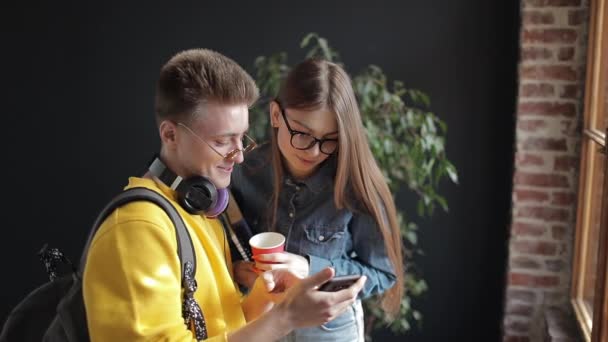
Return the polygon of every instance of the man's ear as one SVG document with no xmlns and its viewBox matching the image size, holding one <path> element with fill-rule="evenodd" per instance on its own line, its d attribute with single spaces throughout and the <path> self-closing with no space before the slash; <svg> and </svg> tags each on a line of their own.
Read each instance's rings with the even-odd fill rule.
<svg viewBox="0 0 608 342">
<path fill-rule="evenodd" d="M 170 121 L 166 120 L 161 122 L 159 126 L 159 134 L 163 145 L 170 147 L 177 145 L 177 125 Z"/>
<path fill-rule="evenodd" d="M 279 126 L 280 118 L 281 114 L 281 110 L 277 102 L 275 101 L 271 101 L 269 105 L 270 121 L 271 124 L 273 128 L 278 128 Z"/>
</svg>

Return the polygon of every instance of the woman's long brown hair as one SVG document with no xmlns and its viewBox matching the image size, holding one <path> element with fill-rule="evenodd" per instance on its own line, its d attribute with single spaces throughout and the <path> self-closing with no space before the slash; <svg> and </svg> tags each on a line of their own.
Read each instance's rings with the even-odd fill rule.
<svg viewBox="0 0 608 342">
<path fill-rule="evenodd" d="M 349 75 L 338 65 L 321 59 L 307 59 L 294 67 L 283 83 L 277 97 L 283 107 L 305 110 L 327 109 L 335 114 L 338 126 L 339 140 L 337 167 L 334 188 L 334 201 L 338 210 L 345 207 L 355 212 L 357 206 L 353 205 L 352 200 L 362 204 L 364 210 L 374 218 L 383 236 L 387 253 L 392 263 L 397 279 L 396 284 L 382 295 L 382 308 L 393 317 L 399 311 L 403 292 L 403 246 L 394 201 L 384 177 L 371 152 Z M 283 179 L 283 169 L 281 156 L 277 143 L 277 128 L 274 128 L 271 135 L 272 143 L 272 160 L 274 175 L 274 187 L 270 220 L 272 228 L 275 224 L 278 205 L 278 197 Z M 349 187 L 354 193 L 355 199 L 346 197 Z"/>
</svg>

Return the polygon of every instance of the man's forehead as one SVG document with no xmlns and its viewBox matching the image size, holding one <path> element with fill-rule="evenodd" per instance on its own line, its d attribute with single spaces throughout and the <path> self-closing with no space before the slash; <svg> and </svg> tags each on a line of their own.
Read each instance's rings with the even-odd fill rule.
<svg viewBox="0 0 608 342">
<path fill-rule="evenodd" d="M 248 108 L 246 104 L 227 104 L 208 102 L 198 106 L 192 125 L 192 126 L 198 130 L 207 134 L 219 135 L 228 134 L 239 134 L 248 129 Z"/>
</svg>

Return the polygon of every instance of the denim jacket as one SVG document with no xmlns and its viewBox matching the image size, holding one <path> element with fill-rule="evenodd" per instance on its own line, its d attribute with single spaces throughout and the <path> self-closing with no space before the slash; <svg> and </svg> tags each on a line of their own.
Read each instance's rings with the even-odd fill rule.
<svg viewBox="0 0 608 342">
<path fill-rule="evenodd" d="M 360 274 L 368 277 L 365 286 L 360 293 L 360 298 L 365 298 L 385 291 L 395 283 L 396 276 L 385 248 L 383 237 L 374 219 L 368 214 L 360 212 L 353 212 L 345 208 L 338 210 L 334 203 L 334 178 L 337 164 L 335 156 L 330 156 L 314 174 L 302 181 L 296 181 L 286 172 L 279 197 L 276 223 L 276 230 L 286 236 L 285 251 L 309 257 L 311 275 L 328 266 L 334 267 L 336 275 Z M 271 208 L 271 197 L 273 189 L 273 176 L 270 144 L 265 144 L 247 155 L 243 163 L 235 167 L 232 176 L 231 191 L 253 233 L 270 231 L 268 220 Z"/>
</svg>

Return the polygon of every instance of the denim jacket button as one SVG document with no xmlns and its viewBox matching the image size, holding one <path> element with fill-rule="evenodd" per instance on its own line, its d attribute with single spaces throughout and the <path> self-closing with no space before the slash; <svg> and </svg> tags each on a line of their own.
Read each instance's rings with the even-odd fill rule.
<svg viewBox="0 0 608 342">
<path fill-rule="evenodd" d="M 293 212 L 290 212 L 289 215 L 290 218 L 293 218 L 294 215 Z"/>
<path fill-rule="evenodd" d="M 322 235 L 321 235 L 317 238 L 321 241 L 322 241 L 326 238 Z"/>
</svg>

